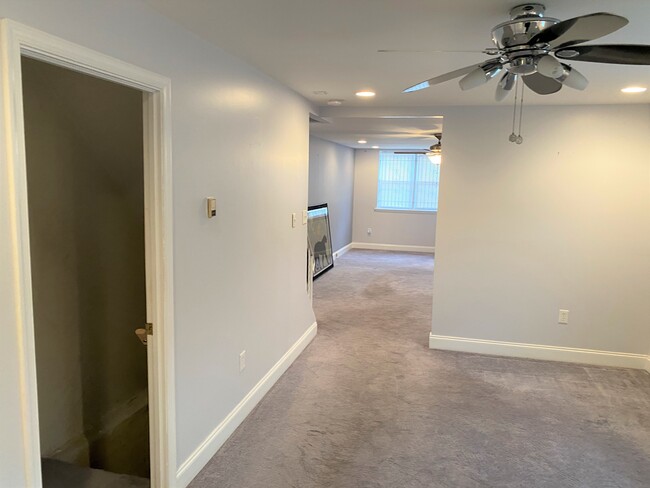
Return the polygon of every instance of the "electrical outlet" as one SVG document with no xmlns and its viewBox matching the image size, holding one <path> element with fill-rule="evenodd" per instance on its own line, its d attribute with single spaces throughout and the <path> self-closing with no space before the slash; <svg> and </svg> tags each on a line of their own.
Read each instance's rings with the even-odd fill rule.
<svg viewBox="0 0 650 488">
<path fill-rule="evenodd" d="M 569 318 L 569 310 L 565 310 L 561 309 L 559 310 L 559 314 L 558 323 L 561 324 L 568 324 Z"/>
<path fill-rule="evenodd" d="M 293 213 L 291 214 L 292 218 L 292 228 L 295 228 L 297 223 L 297 218 L 296 213 Z"/>
<path fill-rule="evenodd" d="M 367 235 L 371 235 L 372 233 L 372 228 L 367 228 Z"/>
<path fill-rule="evenodd" d="M 241 372 L 245 369 L 246 365 L 246 352 L 245 350 L 241 352 L 239 356 L 239 371 Z"/>
<path fill-rule="evenodd" d="M 308 212 L 307 210 L 303 210 L 302 213 L 302 224 L 305 225 L 307 224 L 308 220 Z"/>
</svg>

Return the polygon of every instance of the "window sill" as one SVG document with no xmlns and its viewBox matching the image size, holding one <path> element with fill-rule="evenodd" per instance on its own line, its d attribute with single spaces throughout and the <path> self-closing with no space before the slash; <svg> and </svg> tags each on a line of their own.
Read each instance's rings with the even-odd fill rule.
<svg viewBox="0 0 650 488">
<path fill-rule="evenodd" d="M 375 212 L 398 213 L 424 214 L 436 214 L 438 210 L 429 210 L 407 209 L 394 209 L 378 208 L 374 208 Z"/>
</svg>

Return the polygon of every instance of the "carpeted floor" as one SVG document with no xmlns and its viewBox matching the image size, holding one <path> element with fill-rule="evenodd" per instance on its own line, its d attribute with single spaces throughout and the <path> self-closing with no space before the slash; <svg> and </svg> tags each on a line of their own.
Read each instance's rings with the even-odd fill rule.
<svg viewBox="0 0 650 488">
<path fill-rule="evenodd" d="M 318 322 L 318 336 L 191 484 L 191 488 L 379 488 L 511 488 L 650 488 L 650 375 L 641 371 L 502 358 L 429 350 L 427 344 L 431 313 L 433 257 L 424 255 L 352 250 L 315 283 L 314 305 Z"/>
</svg>

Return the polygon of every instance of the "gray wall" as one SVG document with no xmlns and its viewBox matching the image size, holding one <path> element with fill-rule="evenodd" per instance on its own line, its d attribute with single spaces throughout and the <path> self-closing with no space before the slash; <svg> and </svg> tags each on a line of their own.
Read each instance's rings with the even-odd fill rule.
<svg viewBox="0 0 650 488">
<path fill-rule="evenodd" d="M 306 225 L 292 228 L 289 216 L 307 208 L 308 174 L 309 103 L 292 90 L 179 26 L 138 0 L 82 1 L 75 0 L 41 1 L 3 0 L 0 4 L 1 15 L 170 78 L 172 85 L 172 115 L 174 291 L 177 468 L 182 465 L 297 341 L 316 320 L 305 287 L 305 259 Z M 0 437 L 10 449 L 0 448 L 0 485 L 25 487 L 23 433 L 19 428 L 20 389 L 15 341 L 0 341 Z M 217 197 L 217 219 L 206 219 L 203 199 L 208 196 Z M 13 320 L 0 321 L 1 335 L 14 336 Z M 238 360 L 241 350 L 247 350 L 246 369 L 240 374 Z M 2 259 L 0 273 L 13 273 L 10 263 Z"/>
<path fill-rule="evenodd" d="M 146 399 L 147 377 L 146 352 L 132 332 L 145 322 L 142 96 L 141 92 L 25 58 L 23 64 L 30 229 L 41 445 L 43 455 L 122 472 L 147 474 L 147 444 L 146 415 L 116 438 L 113 431 L 134 412 L 122 414 L 134 400 Z"/>
<path fill-rule="evenodd" d="M 523 145 L 509 143 L 511 109 L 504 107 L 449 108 L 445 113 L 445 159 L 442 166 L 434 280 L 433 333 L 438 335 L 647 354 L 650 341 L 650 184 L 650 107 L 646 105 L 574 106 L 526 107 Z M 558 325 L 558 309 L 570 309 L 569 326 Z"/>
<path fill-rule="evenodd" d="M 317 205 L 323 203 L 328 203 L 330 215 L 330 222 L 333 244 L 331 249 L 335 252 L 352 242 L 353 197 L 354 187 L 354 150 L 350 148 L 312 136 L 309 139 L 309 205 Z"/>
<path fill-rule="evenodd" d="M 379 166 L 379 150 L 368 150 L 356 149 L 355 154 L 354 202 L 354 216 L 353 241 L 363 243 L 402 245 L 431 247 L 435 245 L 436 227 L 436 212 L 393 212 L 376 210 Z M 372 235 L 367 234 L 367 228 L 372 228 Z"/>
</svg>

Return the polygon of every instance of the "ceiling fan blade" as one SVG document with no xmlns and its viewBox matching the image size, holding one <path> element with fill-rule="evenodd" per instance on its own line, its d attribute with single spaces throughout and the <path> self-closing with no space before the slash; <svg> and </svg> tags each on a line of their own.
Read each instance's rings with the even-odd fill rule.
<svg viewBox="0 0 650 488">
<path fill-rule="evenodd" d="M 394 151 L 394 154 L 418 154 L 425 155 L 429 153 L 426 151 Z"/>
<path fill-rule="evenodd" d="M 523 76 L 524 83 L 533 91 L 539 94 L 544 95 L 552 94 L 558 92 L 564 86 L 560 82 L 539 73 L 534 73 L 534 74 Z"/>
<path fill-rule="evenodd" d="M 495 97 L 496 101 L 503 101 L 510 93 L 512 89 L 515 85 L 517 79 L 517 75 L 513 73 L 508 72 L 503 75 L 497 86 Z"/>
<path fill-rule="evenodd" d="M 403 93 L 408 93 L 418 91 L 429 87 L 433 85 L 445 82 L 462 76 L 467 74 L 473 70 L 480 66 L 480 64 L 476 64 L 463 68 L 435 77 L 412 86 L 404 90 L 403 89 Z"/>
<path fill-rule="evenodd" d="M 496 55 L 500 53 L 500 50 L 497 48 L 488 48 L 481 50 L 423 50 L 401 49 L 380 49 L 376 51 L 379 53 L 474 53 L 492 55 Z"/>
<path fill-rule="evenodd" d="M 650 65 L 650 45 L 587 45 L 583 46 L 574 46 L 556 51 L 555 55 L 560 58 L 570 60 L 603 63 L 635 65 Z"/>
<path fill-rule="evenodd" d="M 611 33 L 627 25 L 628 21 L 625 17 L 607 13 L 595 13 L 562 21 L 543 30 L 533 37 L 528 43 L 529 45 L 540 44 L 548 44 L 553 48 L 560 48 L 582 43 L 602 37 Z"/>
</svg>

